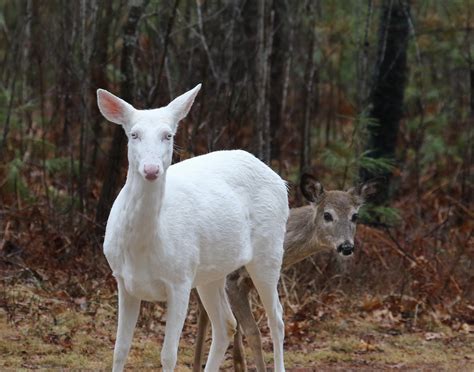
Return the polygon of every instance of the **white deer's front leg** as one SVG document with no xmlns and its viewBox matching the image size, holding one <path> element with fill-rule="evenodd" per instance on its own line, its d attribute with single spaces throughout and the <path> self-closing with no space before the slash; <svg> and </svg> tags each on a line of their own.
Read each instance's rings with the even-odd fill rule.
<svg viewBox="0 0 474 372">
<path fill-rule="evenodd" d="M 118 326 L 113 359 L 113 372 L 119 372 L 123 371 L 126 359 L 129 352 L 135 328 L 139 313 L 141 301 L 130 295 L 126 290 L 122 279 L 117 278 L 119 307 L 118 312 Z"/>
<path fill-rule="evenodd" d="M 186 316 L 189 300 L 191 288 L 191 285 L 179 285 L 169 284 L 167 291 L 167 318 L 166 322 L 164 343 L 161 352 L 161 359 L 163 372 L 170 372 L 174 370 L 177 360 L 177 354 L 180 337 Z"/>
</svg>

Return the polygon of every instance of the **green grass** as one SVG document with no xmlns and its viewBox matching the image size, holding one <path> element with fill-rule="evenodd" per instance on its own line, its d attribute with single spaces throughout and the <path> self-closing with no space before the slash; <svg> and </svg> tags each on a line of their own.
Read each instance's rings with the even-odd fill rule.
<svg viewBox="0 0 474 372">
<path fill-rule="evenodd" d="M 104 298 L 101 304 L 98 298 L 87 311 L 62 301 L 43 298 L 33 290 L 23 287 L 14 287 L 9 292 L 9 313 L 0 308 L 0 370 L 26 370 L 38 368 L 57 370 L 61 368 L 95 370 L 111 369 L 116 323 L 114 304 Z M 474 335 L 470 333 L 456 332 L 445 326 L 438 325 L 439 338 L 426 340 L 426 331 L 408 332 L 392 335 L 387 330 L 367 318 L 356 316 L 349 320 L 335 318 L 319 322 L 311 331 L 315 335 L 310 343 L 304 338 L 297 342 L 294 335 L 288 337 L 285 347 L 286 368 L 312 368 L 327 370 L 341 368 L 371 370 L 406 369 L 429 369 L 467 371 L 474 362 Z M 127 368 L 131 370 L 150 370 L 160 368 L 160 348 L 163 337 L 162 323 L 149 329 L 143 323 L 141 327 L 137 327 L 131 351 L 127 361 Z M 187 321 L 179 352 L 179 371 L 190 371 L 192 366 L 195 326 L 192 319 Z M 269 367 L 273 361 L 268 334 L 264 330 L 265 357 Z M 231 353 L 229 349 L 222 370 L 232 370 Z M 247 349 L 247 361 L 252 368 L 250 353 Z"/>
</svg>

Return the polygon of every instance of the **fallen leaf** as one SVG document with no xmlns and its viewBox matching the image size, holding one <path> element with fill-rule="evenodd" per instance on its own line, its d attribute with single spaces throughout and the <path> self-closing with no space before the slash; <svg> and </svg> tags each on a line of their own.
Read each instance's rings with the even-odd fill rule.
<svg viewBox="0 0 474 372">
<path fill-rule="evenodd" d="M 472 326 L 466 323 L 463 323 L 460 328 L 460 330 L 461 332 L 469 334 L 470 333 L 474 333 L 474 326 Z"/>
<path fill-rule="evenodd" d="M 441 339 L 445 337 L 444 333 L 440 332 L 441 333 L 430 332 L 426 332 L 424 336 L 426 341 L 436 340 L 437 339 Z"/>
</svg>

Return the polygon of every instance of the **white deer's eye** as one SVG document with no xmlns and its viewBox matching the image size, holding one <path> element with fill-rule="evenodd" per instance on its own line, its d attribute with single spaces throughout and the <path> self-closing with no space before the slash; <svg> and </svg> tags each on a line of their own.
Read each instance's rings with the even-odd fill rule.
<svg viewBox="0 0 474 372">
<path fill-rule="evenodd" d="M 138 139 L 138 133 L 136 132 L 131 132 L 130 136 L 131 136 L 132 139 Z"/>
<path fill-rule="evenodd" d="M 172 139 L 173 137 L 173 135 L 171 133 L 167 133 L 163 138 L 164 140 L 168 140 L 168 141 Z"/>
</svg>

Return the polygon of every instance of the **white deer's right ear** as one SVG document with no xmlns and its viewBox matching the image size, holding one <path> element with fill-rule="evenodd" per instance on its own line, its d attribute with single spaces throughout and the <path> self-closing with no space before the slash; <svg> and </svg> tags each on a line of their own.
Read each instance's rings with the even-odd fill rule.
<svg viewBox="0 0 474 372">
<path fill-rule="evenodd" d="M 126 125 L 129 121 L 130 117 L 135 110 L 133 106 L 116 96 L 106 90 L 102 89 L 97 89 L 97 100 L 99 109 L 103 116 L 108 120 L 114 123 L 122 125 Z"/>
</svg>

